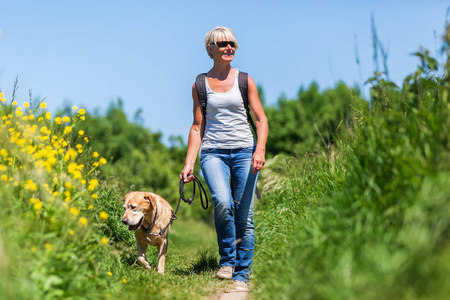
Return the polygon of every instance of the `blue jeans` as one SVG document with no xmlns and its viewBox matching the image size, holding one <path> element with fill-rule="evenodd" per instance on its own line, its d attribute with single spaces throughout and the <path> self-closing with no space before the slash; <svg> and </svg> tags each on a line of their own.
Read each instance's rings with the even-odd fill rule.
<svg viewBox="0 0 450 300">
<path fill-rule="evenodd" d="M 244 148 L 231 150 L 219 149 L 202 149 L 200 161 L 203 174 L 207 185 L 211 193 L 214 204 L 214 217 L 220 256 L 220 265 L 235 267 L 232 279 L 248 282 L 252 266 L 255 238 L 253 216 L 253 211 L 254 197 L 258 176 L 258 174 L 252 174 L 251 165 L 251 159 L 255 148 Z"/>
</svg>

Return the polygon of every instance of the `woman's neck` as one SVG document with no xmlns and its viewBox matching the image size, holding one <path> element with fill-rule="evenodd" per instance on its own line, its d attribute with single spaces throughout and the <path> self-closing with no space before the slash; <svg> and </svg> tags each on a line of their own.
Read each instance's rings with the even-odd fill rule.
<svg viewBox="0 0 450 300">
<path fill-rule="evenodd" d="M 229 74 L 232 69 L 231 65 L 229 63 L 225 64 L 217 64 L 215 63 L 213 67 L 209 72 L 209 76 L 217 78 L 222 80 L 227 78 Z"/>
</svg>

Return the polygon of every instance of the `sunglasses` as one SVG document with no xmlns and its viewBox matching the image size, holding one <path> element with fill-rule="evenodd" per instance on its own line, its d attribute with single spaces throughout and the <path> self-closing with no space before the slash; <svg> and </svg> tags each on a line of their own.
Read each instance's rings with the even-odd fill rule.
<svg viewBox="0 0 450 300">
<path fill-rule="evenodd" d="M 233 48 L 235 48 L 235 43 L 232 41 L 219 41 L 221 42 L 216 42 L 216 45 L 221 48 L 224 48 L 228 46 L 229 45 Z"/>
</svg>

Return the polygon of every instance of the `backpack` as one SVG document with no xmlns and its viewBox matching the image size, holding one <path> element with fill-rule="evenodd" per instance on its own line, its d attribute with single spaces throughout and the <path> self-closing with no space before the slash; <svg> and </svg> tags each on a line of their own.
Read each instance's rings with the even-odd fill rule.
<svg viewBox="0 0 450 300">
<path fill-rule="evenodd" d="M 250 113 L 248 97 L 248 73 L 243 72 L 239 72 L 238 77 L 239 90 L 243 99 L 245 109 L 247 115 L 247 119 L 253 130 L 255 137 L 257 133 L 255 124 L 252 117 Z M 206 114 L 207 94 L 205 82 L 206 78 L 206 73 L 200 73 L 196 78 L 196 86 L 198 98 L 202 108 L 203 117 L 205 118 Z M 261 196 L 257 187 L 255 192 L 257 199 L 261 200 Z"/>
<path fill-rule="evenodd" d="M 252 117 L 250 113 L 248 98 L 248 73 L 243 72 L 239 72 L 238 77 L 239 90 L 243 99 L 245 109 L 247 115 L 247 119 L 253 130 L 255 137 L 257 132 L 255 124 Z M 198 98 L 202 108 L 203 117 L 207 116 L 206 115 L 207 95 L 206 87 L 205 83 L 206 73 L 200 73 L 196 78 L 196 86 Z"/>
</svg>

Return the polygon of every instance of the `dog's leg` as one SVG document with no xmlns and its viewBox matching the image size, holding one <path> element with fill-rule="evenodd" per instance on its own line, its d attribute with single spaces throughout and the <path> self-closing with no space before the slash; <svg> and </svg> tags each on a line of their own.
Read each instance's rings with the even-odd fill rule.
<svg viewBox="0 0 450 300">
<path fill-rule="evenodd" d="M 145 236 L 138 236 L 137 232 L 136 234 L 135 232 L 136 237 L 138 252 L 138 258 L 137 260 L 139 264 L 149 270 L 151 269 L 151 267 L 146 258 L 146 253 L 148 246 L 148 244 L 146 240 L 145 241 Z"/>
<path fill-rule="evenodd" d="M 163 239 L 161 243 L 159 243 L 157 247 L 158 251 L 158 273 L 162 274 L 163 276 L 164 272 L 165 261 L 165 257 L 167 250 L 168 245 L 168 241 L 167 237 Z"/>
</svg>

